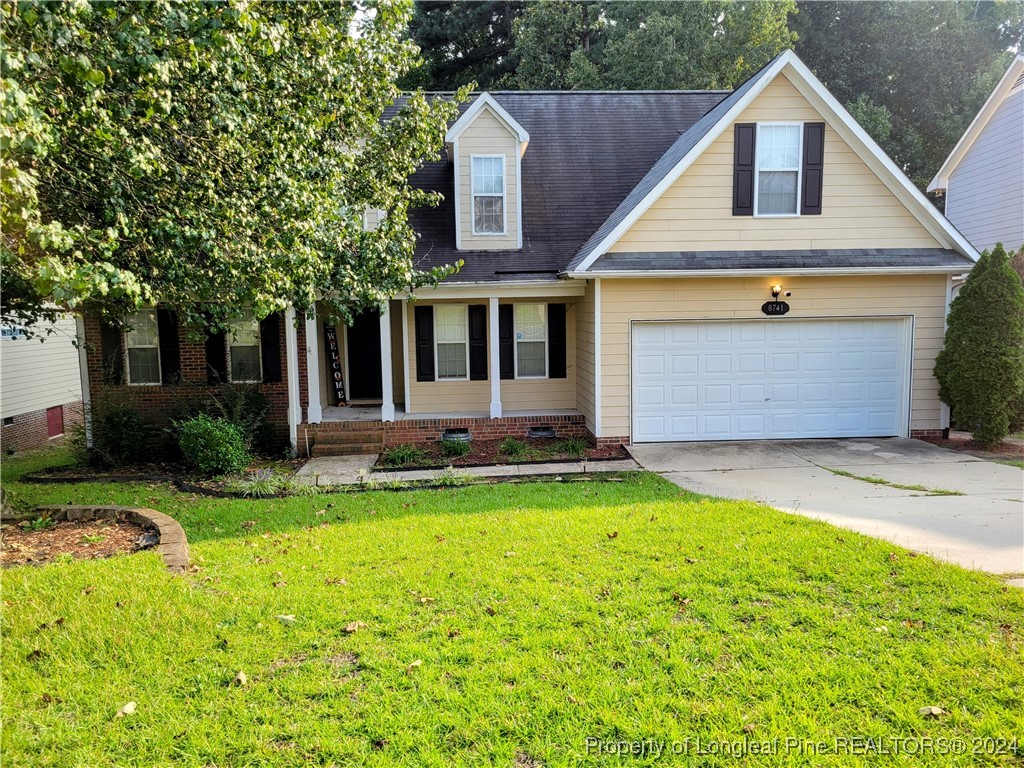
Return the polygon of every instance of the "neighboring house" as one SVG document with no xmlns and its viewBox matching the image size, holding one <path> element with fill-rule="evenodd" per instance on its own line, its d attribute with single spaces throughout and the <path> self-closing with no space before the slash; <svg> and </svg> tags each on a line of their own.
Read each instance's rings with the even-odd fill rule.
<svg viewBox="0 0 1024 768">
<path fill-rule="evenodd" d="M 1024 55 L 1018 54 L 994 90 L 929 185 L 928 191 L 945 195 L 945 215 L 979 251 L 989 249 L 1001 242 L 1009 252 L 1024 246 Z"/>
<path fill-rule="evenodd" d="M 942 340 L 952 276 L 968 270 L 978 253 L 904 176 L 792 52 L 785 52 L 733 92 L 508 92 L 476 95 L 447 132 L 445 154 L 415 173 L 413 184 L 444 193 L 442 206 L 413 212 L 421 268 L 464 259 L 464 268 L 434 289 L 392 299 L 382 315 L 362 315 L 349 327 L 326 327 L 313 315 L 296 325 L 292 314 L 239 328 L 234 347 L 230 335 L 192 346 L 163 310 L 145 316 L 145 333 L 125 337 L 90 320 L 86 335 L 119 362 L 128 357 L 128 376 L 114 369 L 118 390 L 152 412 L 171 405 L 178 378 L 201 394 L 221 380 L 258 380 L 276 405 L 275 421 L 302 453 L 310 443 L 321 453 L 438 438 L 445 429 L 468 429 L 475 438 L 525 434 L 529 427 L 551 425 L 559 434 L 591 434 L 602 444 L 655 441 L 935 435 L 948 424 L 931 370 Z M 89 358 L 92 388 L 104 387 L 99 355 Z"/>
<path fill-rule="evenodd" d="M 0 442 L 4 451 L 26 450 L 61 441 L 71 426 L 82 423 L 82 382 L 79 351 L 74 344 L 77 331 L 75 319 L 66 318 L 51 325 L 40 325 L 36 330 L 39 338 L 28 338 L 21 327 L 4 325 L 0 339 L 0 412 L 2 419 Z"/>
</svg>

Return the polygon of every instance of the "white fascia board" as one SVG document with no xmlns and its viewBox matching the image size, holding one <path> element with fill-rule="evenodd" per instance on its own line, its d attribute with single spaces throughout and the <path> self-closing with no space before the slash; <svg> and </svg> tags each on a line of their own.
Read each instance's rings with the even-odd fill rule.
<svg viewBox="0 0 1024 768">
<path fill-rule="evenodd" d="M 1024 54 L 1018 54 L 1014 59 L 984 104 L 974 118 L 928 186 L 928 192 L 946 189 L 951 175 L 978 137 L 1002 102 L 1012 89 L 1017 79 L 1024 70 Z"/>
<path fill-rule="evenodd" d="M 629 213 L 585 258 L 575 271 L 580 272 L 587 269 L 631 228 L 636 222 L 722 133 L 727 126 L 736 120 L 739 116 L 776 76 L 782 69 L 787 61 L 796 55 L 789 51 L 776 61 L 772 67 L 761 75 L 759 82 L 734 105 L 677 164 Z"/>
<path fill-rule="evenodd" d="M 520 152 L 525 151 L 525 146 L 529 141 L 529 134 L 489 93 L 483 92 L 477 98 L 448 130 L 445 136 L 445 143 L 454 143 L 473 122 L 484 108 L 489 108 L 506 127 L 509 131 L 515 135 L 520 143 Z"/>
<path fill-rule="evenodd" d="M 447 299 L 512 298 L 584 296 L 585 292 L 585 282 L 561 280 L 557 282 L 521 282 L 442 284 L 436 288 L 422 288 L 418 292 L 404 294 L 398 298 L 425 301 Z"/>
<path fill-rule="evenodd" d="M 632 279 L 655 278 L 699 278 L 785 276 L 802 276 L 807 277 L 830 276 L 899 275 L 934 274 L 961 274 L 964 270 L 964 266 L 930 267 L 913 267 L 908 266 L 888 268 L 852 268 L 836 267 L 830 268 L 744 269 L 672 270 L 653 270 L 619 271 L 613 270 L 564 273 L 566 277 L 581 280 L 597 278 L 615 278 Z"/>
<path fill-rule="evenodd" d="M 791 78 L 791 82 L 825 118 L 831 117 L 830 123 L 833 128 L 897 198 L 940 243 L 975 261 L 980 257 L 977 251 L 908 178 L 800 59 L 794 55 L 788 63 L 797 77 Z"/>
</svg>

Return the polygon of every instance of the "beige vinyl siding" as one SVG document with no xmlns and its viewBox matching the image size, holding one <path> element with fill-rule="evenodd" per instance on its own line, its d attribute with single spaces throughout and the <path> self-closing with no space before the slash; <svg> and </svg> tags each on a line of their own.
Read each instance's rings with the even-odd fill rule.
<svg viewBox="0 0 1024 768">
<path fill-rule="evenodd" d="M 913 316 L 913 346 L 911 408 L 911 430 L 940 428 L 940 402 L 932 369 L 943 340 L 944 310 L 947 278 L 942 275 L 905 276 L 737 278 L 602 280 L 602 436 L 625 436 L 630 434 L 630 322 L 636 320 L 767 319 L 760 311 L 761 304 L 770 298 L 770 286 L 777 282 L 793 295 L 785 300 L 792 306 L 789 315 L 771 322 L 788 322 L 795 319 L 820 317 Z"/>
<path fill-rule="evenodd" d="M 567 346 L 567 378 L 561 379 L 500 380 L 503 412 L 529 410 L 570 409 L 576 407 L 575 348 L 575 326 L 577 310 L 574 304 L 558 299 L 523 299 L 523 303 L 567 302 L 566 340 Z M 417 355 L 415 340 L 415 323 L 414 304 L 409 303 L 407 316 L 409 343 L 411 413 L 443 414 L 448 413 L 480 412 L 489 413 L 491 380 L 469 381 L 446 381 L 420 382 L 416 381 Z M 487 299 L 463 301 L 435 301 L 429 305 L 445 304 L 487 305 Z M 490 329 L 488 329 L 488 361 L 490 361 Z M 520 303 L 515 300 L 502 300 L 502 304 Z"/>
<path fill-rule="evenodd" d="M 576 381 L 576 407 L 584 416 L 590 433 L 596 433 L 595 405 L 594 401 L 595 381 L 595 335 L 595 294 L 594 281 L 587 280 L 585 296 L 577 300 L 575 311 L 575 328 L 576 342 L 575 347 L 576 363 L 575 367 Z"/>
<path fill-rule="evenodd" d="M 484 108 L 472 123 L 458 139 L 458 156 L 454 159 L 458 166 L 459 189 L 458 194 L 458 211 L 462 250 L 504 250 L 518 247 L 518 196 L 517 159 L 519 152 L 518 138 L 511 133 L 489 108 Z M 473 236 L 472 224 L 471 155 L 504 155 L 505 162 L 505 236 L 492 235 Z"/>
<path fill-rule="evenodd" d="M 56 332 L 43 340 L 22 338 L 18 339 L 5 338 L 0 341 L 0 397 L 2 417 L 15 416 L 81 400 L 82 394 L 78 350 L 72 345 L 76 335 L 76 324 L 73 318 L 65 318 L 54 324 Z M 45 334 L 46 326 L 37 327 L 39 334 Z"/>
<path fill-rule="evenodd" d="M 732 216 L 733 154 L 733 126 L 729 126 L 640 219 L 608 250 L 615 252 L 778 249 L 783 250 L 810 249 L 935 247 L 939 244 L 832 128 L 826 124 L 822 215 L 787 217 Z M 736 122 L 820 121 L 824 120 L 782 74 L 753 101 Z"/>
</svg>

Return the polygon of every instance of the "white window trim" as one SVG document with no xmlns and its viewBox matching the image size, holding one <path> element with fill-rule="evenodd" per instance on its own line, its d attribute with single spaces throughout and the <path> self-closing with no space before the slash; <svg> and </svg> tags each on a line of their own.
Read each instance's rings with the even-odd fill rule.
<svg viewBox="0 0 1024 768">
<path fill-rule="evenodd" d="M 256 321 L 257 325 L 256 340 L 257 356 L 259 372 L 258 377 L 254 379 L 234 379 L 232 375 L 232 362 L 231 358 L 232 336 L 229 328 L 225 333 L 226 359 L 226 370 L 228 383 L 235 384 L 258 384 L 263 383 L 262 356 L 262 346 L 261 331 L 259 327 L 259 321 Z M 247 345 L 237 345 L 240 346 L 249 346 Z"/>
<path fill-rule="evenodd" d="M 506 157 L 502 154 L 469 154 L 470 161 L 469 170 L 471 191 L 470 204 L 470 221 L 472 235 L 476 237 L 507 237 L 507 180 Z M 475 188 L 475 176 L 473 172 L 474 159 L 500 159 L 502 171 L 502 230 L 498 232 L 478 232 L 475 225 L 475 198 L 477 194 Z M 498 197 L 493 194 L 481 193 L 481 197 Z"/>
<path fill-rule="evenodd" d="M 457 382 L 470 380 L 470 356 L 469 352 L 470 340 L 468 310 L 468 304 L 443 304 L 435 305 L 432 314 L 434 345 L 433 343 L 434 360 L 435 382 Z M 466 375 L 462 377 L 442 377 L 440 373 L 438 355 L 438 347 L 440 343 L 453 344 L 461 342 L 439 342 L 437 330 L 437 308 L 456 306 L 463 308 L 465 322 L 466 336 L 465 344 Z"/>
<path fill-rule="evenodd" d="M 514 347 L 513 352 L 514 376 L 515 380 L 543 380 L 549 378 L 549 337 L 548 304 L 538 302 L 515 302 L 513 306 L 513 337 Z M 544 328 L 544 357 L 544 374 L 539 376 L 528 376 L 519 374 L 519 359 L 518 352 L 520 341 L 517 337 L 517 323 L 515 310 L 516 306 L 543 306 Z M 524 343 L 537 343 L 537 340 L 524 340 Z"/>
<path fill-rule="evenodd" d="M 755 158 L 754 217 L 767 218 L 796 218 L 800 216 L 802 181 L 803 159 L 804 123 L 800 121 L 771 121 L 756 123 Z M 761 143 L 761 127 L 794 126 L 798 127 L 798 149 L 797 156 L 796 209 L 794 213 L 767 214 L 759 212 L 759 198 L 761 169 L 757 153 Z M 767 172 L 793 172 L 792 168 L 766 169 Z"/>
<path fill-rule="evenodd" d="M 134 315 L 145 314 L 152 313 L 157 328 L 156 343 L 155 347 L 157 351 L 157 370 L 158 374 L 156 382 L 131 382 L 131 371 L 128 354 L 129 350 L 127 331 L 122 331 L 123 359 L 125 382 L 128 386 L 163 386 L 162 363 L 160 352 L 160 348 L 159 325 L 156 308 L 138 310 Z M 155 346 L 134 346 L 133 349 L 151 349 Z"/>
</svg>

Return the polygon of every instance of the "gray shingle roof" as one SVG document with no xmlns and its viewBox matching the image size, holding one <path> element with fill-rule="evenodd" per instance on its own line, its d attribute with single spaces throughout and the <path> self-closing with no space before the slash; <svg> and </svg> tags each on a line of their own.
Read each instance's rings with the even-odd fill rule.
<svg viewBox="0 0 1024 768">
<path fill-rule="evenodd" d="M 947 268 L 953 271 L 970 269 L 974 262 L 954 250 L 926 249 L 868 249 L 717 251 L 629 253 L 609 253 L 599 256 L 588 271 L 607 271 L 622 272 L 651 270 L 689 272 L 703 270 L 737 270 L 840 269 L 845 268 L 868 269 L 897 269 L 905 267 L 924 268 Z"/>
<path fill-rule="evenodd" d="M 452 168 L 439 154 L 438 161 L 425 164 L 411 179 L 415 187 L 440 191 L 446 197 L 439 207 L 413 210 L 409 220 L 419 236 L 416 258 L 420 269 L 465 260 L 465 267 L 445 283 L 555 279 L 587 238 L 597 229 L 675 141 L 726 96 L 726 92 L 667 91 L 663 92 L 494 92 L 490 94 L 530 133 L 530 144 L 522 159 L 523 249 L 503 251 L 458 251 L 455 247 Z"/>
</svg>

